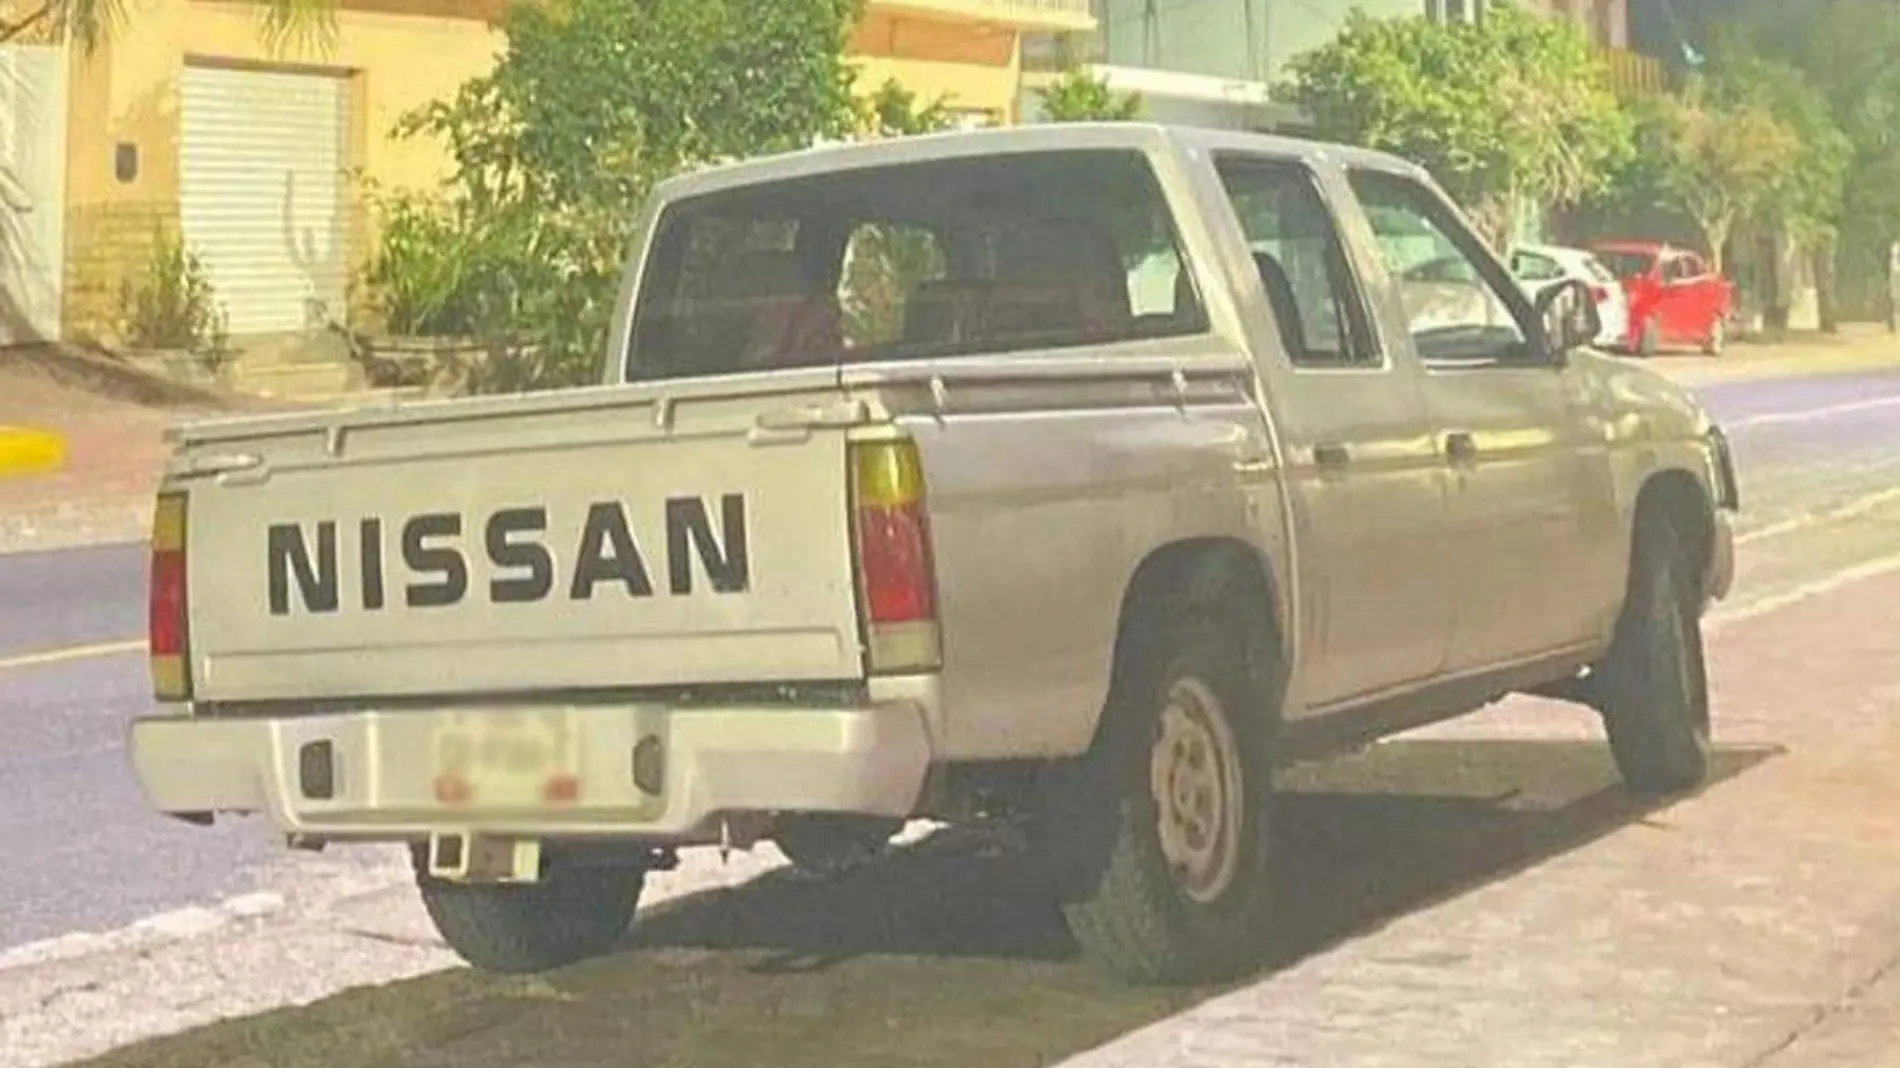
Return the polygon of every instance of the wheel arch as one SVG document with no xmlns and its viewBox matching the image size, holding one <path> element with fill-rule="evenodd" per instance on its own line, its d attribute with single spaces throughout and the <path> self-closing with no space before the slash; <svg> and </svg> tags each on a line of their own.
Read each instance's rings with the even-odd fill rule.
<svg viewBox="0 0 1900 1068">
<path fill-rule="evenodd" d="M 1249 661 L 1256 672 L 1271 673 L 1269 680 L 1276 702 L 1284 697 L 1292 660 L 1286 638 L 1289 606 L 1274 561 L 1255 546 L 1237 538 L 1212 536 L 1183 539 L 1155 548 L 1138 564 L 1124 590 L 1117 621 L 1110 677 L 1110 694 L 1117 692 L 1128 666 L 1149 628 L 1183 609 L 1224 605 L 1243 606 L 1237 617 L 1245 627 Z"/>
<path fill-rule="evenodd" d="M 1630 533 L 1630 580 L 1634 580 L 1637 565 L 1636 548 L 1647 523 L 1668 522 L 1683 535 L 1685 543 L 1693 554 L 1691 576 L 1696 583 L 1699 602 L 1713 554 L 1715 531 L 1714 508 L 1707 489 L 1695 474 L 1680 468 L 1667 468 L 1647 475 L 1637 494 Z"/>
</svg>

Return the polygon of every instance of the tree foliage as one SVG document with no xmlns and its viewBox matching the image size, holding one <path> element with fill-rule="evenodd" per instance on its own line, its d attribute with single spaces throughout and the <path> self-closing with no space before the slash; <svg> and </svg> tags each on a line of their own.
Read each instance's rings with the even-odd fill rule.
<svg viewBox="0 0 1900 1068">
<path fill-rule="evenodd" d="M 1625 203 L 1640 204 L 1655 198 L 1677 206 L 1695 220 L 1719 269 L 1731 240 L 1741 233 L 1784 238 L 1805 249 L 1827 246 L 1841 222 L 1852 146 L 1833 120 L 1826 102 L 1796 67 L 1758 53 L 1738 38 L 1727 38 L 1712 50 L 1703 71 L 1692 77 L 1680 93 L 1649 99 L 1638 106 L 1637 155 L 1618 177 L 1618 194 Z"/>
<path fill-rule="evenodd" d="M 1097 77 L 1085 68 L 1075 67 L 1065 72 L 1054 82 L 1036 91 L 1045 120 L 1055 122 L 1117 121 L 1133 120 L 1141 114 L 1143 100 L 1139 94 L 1119 92 L 1111 88 L 1105 78 Z"/>
<path fill-rule="evenodd" d="M 1292 60 L 1288 96 L 1312 116 L 1320 137 L 1389 151 L 1425 165 L 1497 245 L 1505 244 L 1522 209 L 1570 206 L 1603 185 L 1630 149 L 1630 120 L 1610 89 L 1607 69 L 1579 30 L 1567 21 L 1540 18 L 1500 4 L 1481 23 L 1439 22 L 1419 17 L 1377 18 L 1355 10 L 1336 39 Z"/>
<path fill-rule="evenodd" d="M 1795 151 L 1776 160 L 1780 169 L 1767 193 L 1756 223 L 1785 232 L 1798 242 L 1810 245 L 1826 241 L 1840 224 L 1847 174 L 1853 158 L 1853 145 L 1835 122 L 1827 101 L 1811 84 L 1801 70 L 1791 64 L 1761 54 L 1741 38 L 1724 38 L 1712 56 L 1709 79 L 1712 94 L 1732 109 L 1770 115 L 1795 142 Z"/>
<path fill-rule="evenodd" d="M 1838 227 L 1841 278 L 1864 313 L 1890 314 L 1886 278 L 1889 246 L 1900 241 L 1900 7 L 1887 0 L 1807 0 L 1795 5 L 1783 0 L 1729 0 L 1721 12 L 1731 36 L 1744 40 L 1746 46 L 1798 68 L 1825 104 L 1848 149 Z"/>
<path fill-rule="evenodd" d="M 949 129 L 954 119 L 946 98 L 941 96 L 926 102 L 895 79 L 887 79 L 876 91 L 864 98 L 861 104 L 863 129 L 868 136 L 880 138 L 922 134 Z"/>
<path fill-rule="evenodd" d="M 1723 269 L 1724 251 L 1738 224 L 1767 212 L 1789 157 L 1800 147 L 1793 131 L 1757 102 L 1724 100 L 1712 92 L 1707 81 L 1696 77 L 1680 95 L 1661 96 L 1648 101 L 1642 108 L 1638 146 L 1643 156 L 1656 161 L 1660 187 L 1696 221 L 1708 245 L 1713 268 Z"/>
<path fill-rule="evenodd" d="M 809 0 L 764 4 L 751 0 L 553 0 L 513 7 L 504 22 L 507 46 L 493 71 L 468 83 L 453 97 L 407 116 L 398 130 L 404 136 L 437 138 L 454 160 L 443 210 L 461 232 L 461 246 L 484 258 L 465 275 L 482 293 L 456 297 L 459 307 L 478 309 L 460 331 L 488 343 L 488 372 L 476 388 L 517 390 L 587 382 L 603 354 L 626 244 L 638 209 L 657 181 L 682 170 L 853 136 L 866 118 L 851 92 L 855 72 L 841 58 L 847 35 L 859 13 L 860 0 Z"/>
</svg>

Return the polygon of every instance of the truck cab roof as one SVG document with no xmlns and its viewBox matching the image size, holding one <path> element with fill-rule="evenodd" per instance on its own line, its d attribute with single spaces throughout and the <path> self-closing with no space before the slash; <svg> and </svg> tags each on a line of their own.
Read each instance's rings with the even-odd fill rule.
<svg viewBox="0 0 1900 1068">
<path fill-rule="evenodd" d="M 1240 152 L 1318 163 L 1327 160 L 1412 177 L 1423 177 L 1426 172 L 1416 164 L 1387 153 L 1335 143 L 1237 130 L 1141 122 L 1081 122 L 1040 124 L 969 131 L 952 131 L 863 142 L 833 143 L 736 162 L 720 164 L 671 178 L 656 186 L 657 200 L 675 200 L 732 187 L 836 173 L 842 170 L 1011 153 L 1075 149 L 1124 148 L 1143 151 Z"/>
</svg>

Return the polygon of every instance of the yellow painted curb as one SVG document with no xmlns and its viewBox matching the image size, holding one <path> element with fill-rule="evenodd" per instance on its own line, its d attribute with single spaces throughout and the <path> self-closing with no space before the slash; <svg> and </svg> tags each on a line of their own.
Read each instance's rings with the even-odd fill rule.
<svg viewBox="0 0 1900 1068">
<path fill-rule="evenodd" d="M 65 462 L 65 441 L 55 433 L 32 428 L 0 426 L 0 477 L 39 474 L 57 470 Z"/>
</svg>

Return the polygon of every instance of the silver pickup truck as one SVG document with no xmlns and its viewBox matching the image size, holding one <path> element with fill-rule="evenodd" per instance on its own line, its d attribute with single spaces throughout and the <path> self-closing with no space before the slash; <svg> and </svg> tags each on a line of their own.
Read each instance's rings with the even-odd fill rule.
<svg viewBox="0 0 1900 1068">
<path fill-rule="evenodd" d="M 1699 621 L 1730 586 L 1736 483 L 1724 436 L 1688 393 L 1654 374 L 1589 351 L 1597 317 L 1581 285 L 1528 298 L 1422 170 L 1386 155 L 1264 136 L 1130 124 L 1082 124 L 924 137 L 808 151 L 686 175 L 661 186 L 640 222 L 598 388 L 197 423 L 179 429 L 155 508 L 151 570 L 151 664 L 162 711 L 131 727 L 131 759 L 151 805 L 186 820 L 261 811 L 295 844 L 408 842 L 424 902 L 449 945 L 481 968 L 536 971 L 611 949 L 629 927 L 645 874 L 676 862 L 681 847 L 775 842 L 797 864 L 822 867 L 883 846 L 908 818 L 1021 820 L 1084 951 L 1134 981 L 1208 980 L 1247 969 L 1274 920 L 1268 826 L 1275 769 L 1533 691 L 1594 706 L 1628 786 L 1649 795 L 1692 790 L 1705 778 L 1710 726 Z"/>
</svg>

